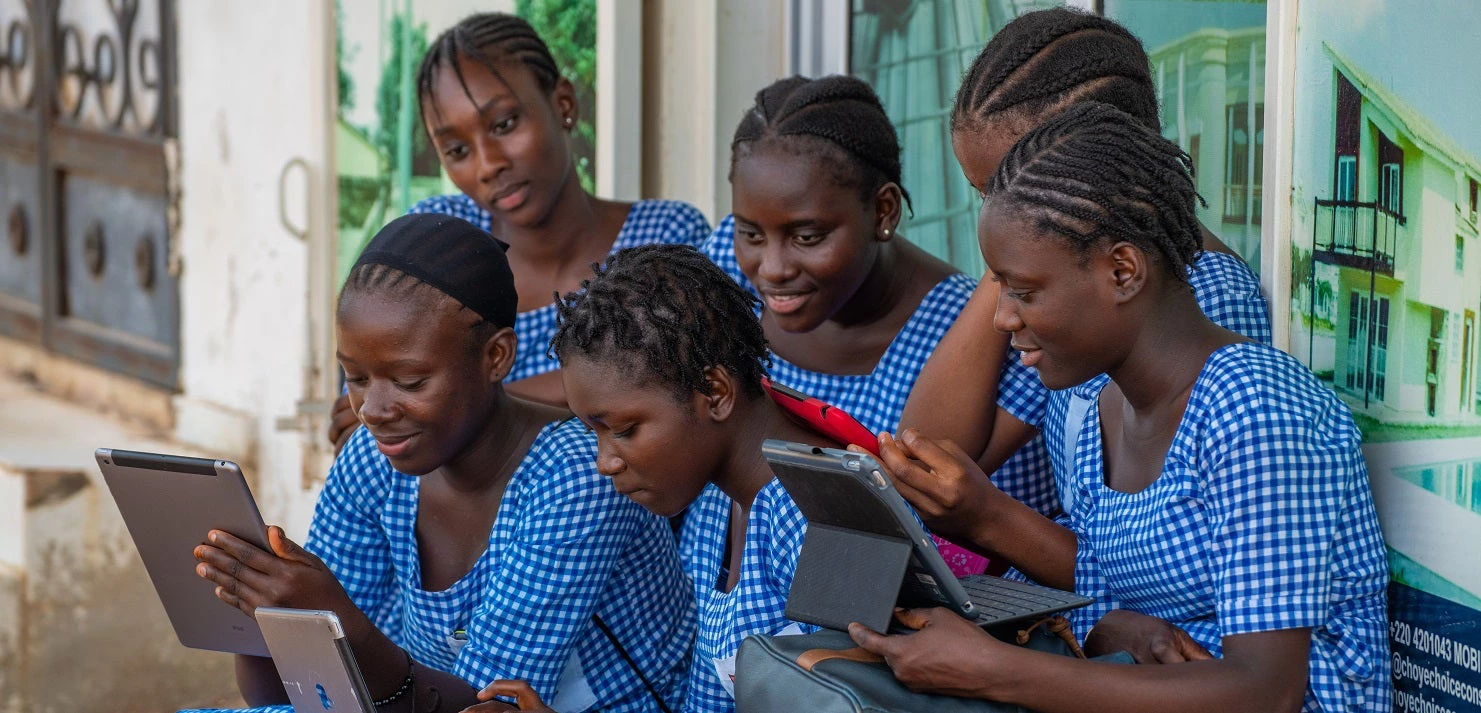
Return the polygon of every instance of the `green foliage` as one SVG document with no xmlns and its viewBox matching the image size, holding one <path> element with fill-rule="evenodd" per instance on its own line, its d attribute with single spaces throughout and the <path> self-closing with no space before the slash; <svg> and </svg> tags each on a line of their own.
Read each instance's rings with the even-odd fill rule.
<svg viewBox="0 0 1481 713">
<path fill-rule="evenodd" d="M 397 155 L 397 133 L 401 96 L 401 73 L 403 50 L 402 35 L 410 31 L 411 57 L 409 82 L 415 82 L 415 73 L 428 47 L 427 26 L 423 24 L 412 26 L 406 17 L 398 13 L 392 16 L 387 40 L 390 46 L 389 57 L 382 68 L 376 96 L 376 106 L 379 122 L 371 137 L 378 150 L 394 162 Z M 426 133 L 420 124 L 419 112 L 413 107 L 411 132 L 414 175 L 437 174 L 436 155 L 431 150 Z M 431 156 L 431 166 L 426 165 L 428 156 Z"/>
<path fill-rule="evenodd" d="M 1312 276 L 1313 264 L 1313 256 L 1311 251 L 1298 248 L 1293 242 L 1291 249 L 1291 276 L 1293 285 L 1307 285 Z"/>
<path fill-rule="evenodd" d="M 380 200 L 386 187 L 386 181 L 382 178 L 340 176 L 338 180 L 339 200 L 338 225 L 357 228 L 365 225 L 376 202 Z"/>
<path fill-rule="evenodd" d="M 355 83 L 346 66 L 358 51 L 358 46 L 350 47 L 345 46 L 343 29 L 344 19 L 342 0 L 336 0 L 335 9 L 335 34 L 337 65 L 338 115 L 342 116 L 354 107 L 355 101 Z"/>
<path fill-rule="evenodd" d="M 557 64 L 575 88 L 581 116 L 572 132 L 572 143 L 582 184 L 589 191 L 594 190 L 595 131 L 594 122 L 596 107 L 596 0 L 517 0 L 515 14 L 527 21 L 546 42 Z"/>
</svg>

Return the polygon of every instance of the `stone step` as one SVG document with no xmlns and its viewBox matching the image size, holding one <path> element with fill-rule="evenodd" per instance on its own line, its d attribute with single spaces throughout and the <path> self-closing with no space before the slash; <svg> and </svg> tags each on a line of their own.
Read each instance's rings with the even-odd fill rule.
<svg viewBox="0 0 1481 713">
<path fill-rule="evenodd" d="M 147 431 L 45 395 L 23 383 L 0 379 L 0 712 L 33 713 L 90 710 L 154 712 L 234 701 L 235 689 L 230 655 L 185 649 L 176 638 L 94 460 L 93 451 L 101 447 L 188 454 L 190 450 Z"/>
</svg>

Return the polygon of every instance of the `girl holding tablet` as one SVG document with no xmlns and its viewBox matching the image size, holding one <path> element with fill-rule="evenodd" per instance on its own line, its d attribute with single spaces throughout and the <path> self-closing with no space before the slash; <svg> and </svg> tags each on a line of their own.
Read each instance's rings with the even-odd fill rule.
<svg viewBox="0 0 1481 713">
<path fill-rule="evenodd" d="M 475 703 L 476 690 L 496 680 L 521 680 L 562 710 L 652 711 L 679 706 L 693 632 L 692 603 L 668 525 L 620 495 L 595 470 L 596 440 L 559 410 L 509 396 L 502 385 L 516 358 L 515 318 L 518 293 L 503 250 L 487 233 L 457 218 L 413 214 L 392 222 L 366 247 L 341 293 L 337 319 L 339 358 L 347 376 L 351 402 L 363 424 L 337 459 L 323 488 L 305 548 L 298 548 L 273 527 L 270 553 L 215 531 L 197 551 L 199 574 L 215 583 L 221 600 L 250 614 L 260 605 L 333 610 L 341 617 L 371 692 L 383 701 L 430 700 L 432 686 L 448 711 Z M 266 659 L 239 667 L 240 688 L 250 703 L 287 702 Z"/>
</svg>

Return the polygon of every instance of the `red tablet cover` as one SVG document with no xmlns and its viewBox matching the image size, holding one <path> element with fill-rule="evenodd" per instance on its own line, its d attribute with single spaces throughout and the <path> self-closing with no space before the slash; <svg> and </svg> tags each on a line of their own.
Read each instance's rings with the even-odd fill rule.
<svg viewBox="0 0 1481 713">
<path fill-rule="evenodd" d="M 844 445 L 857 445 L 877 457 L 879 453 L 878 437 L 843 410 L 763 377 L 763 386 L 769 395 L 788 415 L 801 424 Z M 933 540 L 956 576 L 981 574 L 991 568 L 990 561 L 986 558 L 933 534 Z"/>
<path fill-rule="evenodd" d="M 763 378 L 762 384 L 768 394 L 788 415 L 801 424 L 844 445 L 857 445 L 875 456 L 879 455 L 878 437 L 843 410 L 790 388 Z"/>
</svg>

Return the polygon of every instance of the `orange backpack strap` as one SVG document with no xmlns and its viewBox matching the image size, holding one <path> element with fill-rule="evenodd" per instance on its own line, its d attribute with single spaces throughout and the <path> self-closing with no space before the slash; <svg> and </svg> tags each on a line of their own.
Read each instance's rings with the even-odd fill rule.
<svg viewBox="0 0 1481 713">
<path fill-rule="evenodd" d="M 885 660 L 878 655 L 858 647 L 840 650 L 821 648 L 807 650 L 798 655 L 796 663 L 806 671 L 811 672 L 816 665 L 822 661 L 838 659 L 854 661 L 864 663 L 881 663 Z"/>
</svg>

